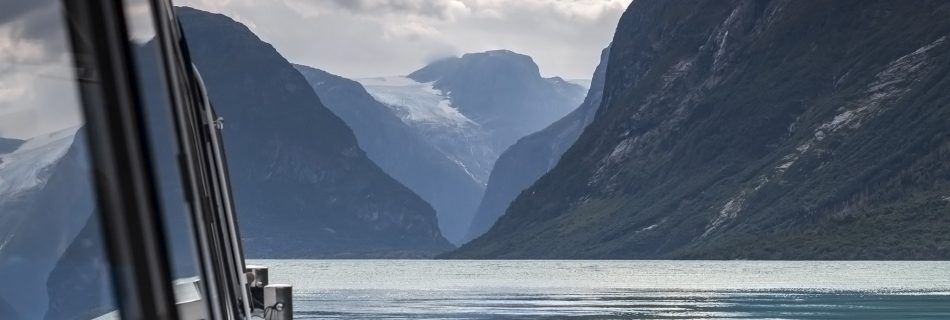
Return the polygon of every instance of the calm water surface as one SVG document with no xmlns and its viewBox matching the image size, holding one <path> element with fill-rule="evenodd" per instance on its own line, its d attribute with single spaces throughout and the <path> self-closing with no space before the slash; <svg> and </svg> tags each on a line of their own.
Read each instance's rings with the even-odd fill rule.
<svg viewBox="0 0 950 320">
<path fill-rule="evenodd" d="M 950 262 L 760 262 L 738 261 L 722 262 L 700 261 L 439 261 L 417 260 L 258 260 L 251 263 L 269 266 L 271 283 L 290 283 L 294 285 L 296 319 L 692 319 L 950 319 Z"/>
</svg>

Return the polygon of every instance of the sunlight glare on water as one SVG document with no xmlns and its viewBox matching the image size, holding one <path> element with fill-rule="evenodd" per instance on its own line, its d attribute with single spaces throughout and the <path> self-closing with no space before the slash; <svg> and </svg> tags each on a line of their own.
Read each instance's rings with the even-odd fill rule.
<svg viewBox="0 0 950 320">
<path fill-rule="evenodd" d="M 467 261 L 413 260 L 258 260 L 251 263 L 269 266 L 271 282 L 294 284 L 296 319 L 510 319 L 563 318 L 606 319 L 891 319 L 912 317 L 918 319 L 950 319 L 950 262 L 775 262 L 753 261 Z"/>
</svg>

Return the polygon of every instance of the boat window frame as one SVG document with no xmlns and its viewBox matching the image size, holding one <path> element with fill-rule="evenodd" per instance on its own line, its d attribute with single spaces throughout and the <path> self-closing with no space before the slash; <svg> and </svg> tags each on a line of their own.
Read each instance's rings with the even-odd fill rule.
<svg viewBox="0 0 950 320">
<path fill-rule="evenodd" d="M 189 176 L 184 178 L 191 184 L 189 192 L 194 205 L 192 211 L 201 247 L 199 253 L 202 267 L 208 276 L 209 299 L 212 303 L 211 313 L 215 319 L 234 319 L 251 318 L 251 303 L 244 261 L 243 247 L 241 243 L 230 185 L 230 180 L 218 122 L 219 118 L 208 98 L 203 82 L 191 60 L 185 36 L 174 12 L 174 8 L 167 0 L 151 0 L 157 11 L 162 13 L 155 19 L 158 23 L 156 36 L 163 42 L 160 46 L 164 52 L 166 71 L 175 111 L 180 145 L 182 149 L 182 172 Z"/>
<path fill-rule="evenodd" d="M 172 113 L 179 149 L 179 163 L 186 200 L 189 205 L 194 237 L 198 246 L 197 250 L 200 270 L 206 291 L 203 296 L 208 302 L 208 316 L 214 319 L 242 319 L 242 312 L 230 303 L 230 293 L 225 286 L 225 272 L 215 257 L 222 255 L 215 241 L 215 229 L 220 229 L 213 217 L 214 207 L 209 200 L 209 189 L 208 176 L 203 166 L 201 146 L 203 119 L 198 115 L 203 108 L 200 103 L 202 93 L 194 90 L 196 80 L 190 73 L 191 67 L 186 50 L 181 44 L 183 36 L 174 14 L 173 6 L 166 0 L 150 0 L 155 23 L 155 40 L 162 59 Z"/>
<path fill-rule="evenodd" d="M 121 317 L 129 319 L 181 319 L 175 300 L 169 248 L 164 230 L 163 215 L 153 159 L 150 154 L 144 99 L 141 95 L 128 27 L 122 1 L 92 1 L 64 0 L 64 16 L 71 23 L 69 42 L 90 52 L 74 59 L 77 66 L 91 65 L 99 77 L 98 84 L 80 89 L 83 111 L 88 128 L 96 197 L 101 207 L 100 221 L 110 264 L 113 270 L 113 284 Z M 203 83 L 191 63 L 180 26 L 174 14 L 174 8 L 169 0 L 149 0 L 162 72 L 172 116 L 174 138 L 178 143 L 177 157 L 184 197 L 190 210 L 190 232 L 194 237 L 203 292 L 209 319 L 250 319 L 250 304 L 243 255 L 217 116 L 205 94 Z"/>
<path fill-rule="evenodd" d="M 81 68 L 88 67 L 96 74 L 97 85 L 81 86 L 79 91 L 83 114 L 87 129 L 95 196 L 100 210 L 99 219 L 112 272 L 112 280 L 121 317 L 127 319 L 179 319 L 173 287 L 169 257 L 153 163 L 148 146 L 143 99 L 140 95 L 122 1 L 86 1 L 64 0 L 63 13 L 69 27 L 69 37 L 75 65 Z"/>
<path fill-rule="evenodd" d="M 197 117 L 204 120 L 199 128 L 203 129 L 202 146 L 204 165 L 207 171 L 210 188 L 210 201 L 214 209 L 210 211 L 216 227 L 213 239 L 217 241 L 216 245 L 222 253 L 214 256 L 216 265 L 220 266 L 220 271 L 225 276 L 223 289 L 231 298 L 229 302 L 234 310 L 245 315 L 250 315 L 252 302 L 245 272 L 246 268 L 241 240 L 230 185 L 230 177 L 221 132 L 223 128 L 223 119 L 216 112 L 208 97 L 204 83 L 196 67 L 192 67 L 192 73 L 195 95 L 199 108 L 195 110 Z M 183 41 L 185 48 L 183 52 L 187 52 L 187 43 Z"/>
</svg>

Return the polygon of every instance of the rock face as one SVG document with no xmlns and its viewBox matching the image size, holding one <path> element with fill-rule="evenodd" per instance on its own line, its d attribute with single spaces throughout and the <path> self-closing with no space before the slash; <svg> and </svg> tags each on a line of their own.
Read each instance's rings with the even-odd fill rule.
<svg viewBox="0 0 950 320">
<path fill-rule="evenodd" d="M 584 87 L 558 78 L 541 78 L 538 67 L 530 57 L 505 50 L 467 54 L 435 62 L 404 77 L 390 77 L 357 79 L 375 99 L 383 103 L 397 116 L 479 186 L 479 190 L 465 198 L 481 199 L 493 165 L 502 151 L 524 136 L 542 129 L 559 119 L 578 106 L 584 98 Z M 464 241 L 479 200 L 474 200 L 467 209 L 460 206 L 446 207 L 453 212 L 440 217 L 453 217 L 443 222 L 443 231 L 455 242 Z M 443 199 L 432 203 L 453 202 L 449 199 Z"/>
<path fill-rule="evenodd" d="M 304 77 L 271 46 L 258 38 L 244 26 L 222 15 L 208 13 L 188 8 L 179 8 L 177 12 L 183 26 L 193 61 L 204 79 L 212 103 L 225 121 L 223 136 L 231 173 L 234 195 L 247 255 L 253 258 L 381 257 L 426 257 L 452 248 L 439 231 L 434 210 L 416 194 L 386 174 L 365 155 L 349 127 L 322 104 Z"/>
<path fill-rule="evenodd" d="M 594 120 L 553 169 L 521 194 L 488 233 L 446 256 L 460 258 L 732 258 L 759 259 L 950 259 L 950 134 L 950 38 L 950 5 L 939 1 L 921 1 L 912 6 L 890 1 L 669 1 L 635 1 L 621 19 L 610 52 L 603 102 Z"/>
<path fill-rule="evenodd" d="M 488 230 L 505 211 L 509 204 L 525 189 L 555 166 L 562 155 L 576 140 L 591 121 L 600 105 L 603 92 L 609 49 L 605 49 L 602 53 L 600 62 L 593 75 L 586 98 L 578 108 L 541 131 L 529 135 L 521 139 L 502 153 L 494 165 L 485 194 L 473 219 L 467 238 L 469 240 L 476 238 Z"/>
<path fill-rule="evenodd" d="M 465 170 L 447 157 L 416 130 L 405 123 L 386 106 L 375 100 L 358 82 L 340 77 L 311 67 L 297 65 L 296 67 L 305 77 L 326 107 L 352 128 L 361 148 L 366 151 L 366 155 L 388 174 L 409 188 L 433 206 L 438 216 L 440 228 L 446 235 L 459 234 L 457 227 L 469 224 L 468 215 L 476 209 L 484 188 L 470 177 Z"/>
</svg>

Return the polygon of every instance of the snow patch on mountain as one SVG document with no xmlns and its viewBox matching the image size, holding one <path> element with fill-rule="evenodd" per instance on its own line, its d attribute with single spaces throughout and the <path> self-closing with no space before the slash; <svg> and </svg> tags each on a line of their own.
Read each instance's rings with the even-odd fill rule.
<svg viewBox="0 0 950 320">
<path fill-rule="evenodd" d="M 374 99 L 385 105 L 406 124 L 416 129 L 432 145 L 457 165 L 478 184 L 485 186 L 494 163 L 498 156 L 498 151 L 491 149 L 490 134 L 480 125 L 463 114 L 451 104 L 451 92 L 444 92 L 433 87 L 434 82 L 422 83 L 406 77 L 395 76 L 361 79 L 357 79 Z"/>
<path fill-rule="evenodd" d="M 708 224 L 705 231 L 701 236 L 703 239 L 716 230 L 725 223 L 735 219 L 743 208 L 746 200 L 747 192 L 743 191 L 736 196 L 730 199 L 725 204 L 720 211 L 718 216 Z"/>
<path fill-rule="evenodd" d="M 0 201 L 23 192 L 45 184 L 52 172 L 48 169 L 62 158 L 71 146 L 79 127 L 72 127 L 48 134 L 35 137 L 28 140 L 11 153 L 0 156 Z"/>
<path fill-rule="evenodd" d="M 407 77 L 395 76 L 393 77 L 384 77 L 357 79 L 374 98 L 392 109 L 406 124 L 422 124 L 451 127 L 459 127 L 476 126 L 479 125 L 453 107 L 449 98 L 449 93 L 445 93 L 433 87 L 434 82 L 421 83 Z"/>
<path fill-rule="evenodd" d="M 661 221 L 656 223 L 640 229 L 634 232 L 634 234 L 639 234 L 653 230 L 658 227 L 662 224 L 666 222 L 666 219 L 661 220 Z"/>
</svg>

